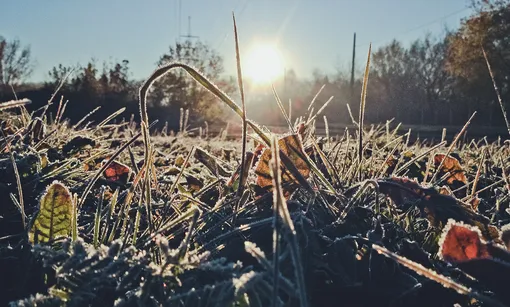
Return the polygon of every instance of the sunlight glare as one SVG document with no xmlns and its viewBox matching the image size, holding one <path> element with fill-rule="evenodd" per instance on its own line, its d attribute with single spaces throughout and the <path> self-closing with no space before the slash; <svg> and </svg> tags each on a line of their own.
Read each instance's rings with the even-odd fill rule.
<svg viewBox="0 0 510 307">
<path fill-rule="evenodd" d="M 256 45 L 247 55 L 245 65 L 246 76 L 253 82 L 257 84 L 264 84 L 273 82 L 278 78 L 283 75 L 284 69 L 283 59 L 279 51 L 276 46 L 268 45 Z"/>
</svg>

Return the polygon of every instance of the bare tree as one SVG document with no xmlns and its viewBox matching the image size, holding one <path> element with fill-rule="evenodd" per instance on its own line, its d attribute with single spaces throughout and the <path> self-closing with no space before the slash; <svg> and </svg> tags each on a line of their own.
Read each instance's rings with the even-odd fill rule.
<svg viewBox="0 0 510 307">
<path fill-rule="evenodd" d="M 30 47 L 26 46 L 22 48 L 20 41 L 17 39 L 11 41 L 7 41 L 4 37 L 0 36 L 0 87 L 8 85 L 14 86 L 20 84 L 28 78 L 32 72 L 32 62 L 30 57 L 31 55 Z"/>
</svg>

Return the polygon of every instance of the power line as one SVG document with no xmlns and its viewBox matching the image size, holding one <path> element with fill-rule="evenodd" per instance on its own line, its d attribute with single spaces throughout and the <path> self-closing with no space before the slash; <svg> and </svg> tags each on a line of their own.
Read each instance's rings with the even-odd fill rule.
<svg viewBox="0 0 510 307">
<path fill-rule="evenodd" d="M 219 49 L 223 43 L 224 43 L 231 33 L 231 30 L 230 30 L 228 31 L 227 31 L 221 40 L 218 44 L 216 48 L 217 49 Z M 249 1 L 247 0 L 245 0 L 243 6 L 239 12 L 237 13 L 236 14 L 236 19 L 239 19 L 242 15 L 246 8 Z M 234 9 L 234 13 L 235 12 L 238 6 L 236 6 L 236 8 Z M 239 6 L 239 1 L 238 4 Z"/>
<path fill-rule="evenodd" d="M 178 17 L 178 34 L 180 38 L 181 32 L 181 22 L 182 6 L 182 0 L 179 0 Z"/>
<path fill-rule="evenodd" d="M 464 8 L 459 10 L 458 10 L 443 16 L 434 20 L 402 32 L 396 35 L 392 38 L 391 39 L 397 38 L 398 37 L 409 33 L 423 28 L 431 25 L 449 18 L 460 13 L 471 9 L 469 8 Z M 384 40 L 380 40 L 373 42 L 372 41 L 372 45 L 383 42 L 388 40 L 390 39 L 382 39 Z M 357 47 L 369 46 L 369 43 L 363 43 L 365 44 L 357 45 Z"/>
</svg>

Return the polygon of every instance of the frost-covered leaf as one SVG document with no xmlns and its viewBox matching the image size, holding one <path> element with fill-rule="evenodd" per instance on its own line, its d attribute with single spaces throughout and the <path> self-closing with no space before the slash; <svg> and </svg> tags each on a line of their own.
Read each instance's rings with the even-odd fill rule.
<svg viewBox="0 0 510 307">
<path fill-rule="evenodd" d="M 69 236 L 71 231 L 72 211 L 72 200 L 71 193 L 65 185 L 55 180 L 47 189 L 40 202 L 40 208 L 29 234 L 29 238 L 31 243 L 43 242 L 47 242 L 62 236 Z"/>
<path fill-rule="evenodd" d="M 304 179 L 309 177 L 310 173 L 310 169 L 305 159 L 305 153 L 301 139 L 297 133 L 278 139 L 278 145 L 281 151 L 289 158 Z M 269 160 L 270 162 L 272 156 L 270 148 L 264 148 L 255 169 L 255 173 L 257 176 L 256 182 L 258 186 L 263 187 L 261 188 L 272 186 L 272 177 L 270 173 Z M 282 183 L 290 182 L 298 180 L 293 176 L 289 176 L 289 172 L 282 172 Z"/>
<path fill-rule="evenodd" d="M 439 243 L 440 247 L 439 252 L 439 256 L 446 261 L 455 263 L 473 259 L 490 258 L 490 256 L 485 242 L 481 238 L 481 231 L 476 227 L 457 222 L 452 219 L 450 219 L 444 228 Z"/>
<path fill-rule="evenodd" d="M 436 154 L 434 157 L 435 168 L 439 167 L 442 160 L 444 159 L 443 165 L 442 165 L 440 171 L 439 169 L 440 174 L 450 173 L 446 181 L 451 186 L 455 181 L 459 181 L 463 184 L 467 184 L 467 179 L 463 169 L 460 164 L 459 160 L 454 157 L 450 156 L 445 157 L 445 154 Z"/>
<path fill-rule="evenodd" d="M 127 183 L 132 172 L 130 168 L 126 165 L 122 163 L 116 161 L 112 161 L 112 162 L 105 170 L 103 174 L 104 176 L 107 180 L 122 183 Z"/>
</svg>

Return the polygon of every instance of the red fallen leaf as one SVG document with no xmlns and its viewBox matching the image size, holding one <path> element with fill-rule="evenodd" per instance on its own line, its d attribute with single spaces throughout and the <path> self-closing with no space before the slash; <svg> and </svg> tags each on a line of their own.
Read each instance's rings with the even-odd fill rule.
<svg viewBox="0 0 510 307">
<path fill-rule="evenodd" d="M 449 156 L 445 158 L 444 154 L 436 154 L 434 157 L 434 162 L 436 169 L 440 164 L 444 157 L 445 159 L 443 164 L 440 170 L 440 174 L 445 174 L 449 172 L 450 174 L 446 181 L 448 185 L 454 184 L 455 180 L 467 185 L 467 179 L 459 161 L 455 157 Z"/>
<path fill-rule="evenodd" d="M 112 161 L 112 163 L 107 167 L 103 173 L 104 176 L 108 181 L 127 183 L 132 172 L 130 168 L 124 164 L 121 163 L 116 161 Z"/>
<path fill-rule="evenodd" d="M 440 247 L 438 253 L 439 257 L 444 260 L 449 262 L 456 263 L 474 259 L 484 259 L 491 258 L 490 254 L 489 254 L 486 242 L 481 239 L 482 236 L 480 230 L 476 227 L 467 225 L 461 222 L 457 222 L 453 219 L 449 219 L 448 222 L 444 228 L 441 236 L 439 242 Z"/>
</svg>

